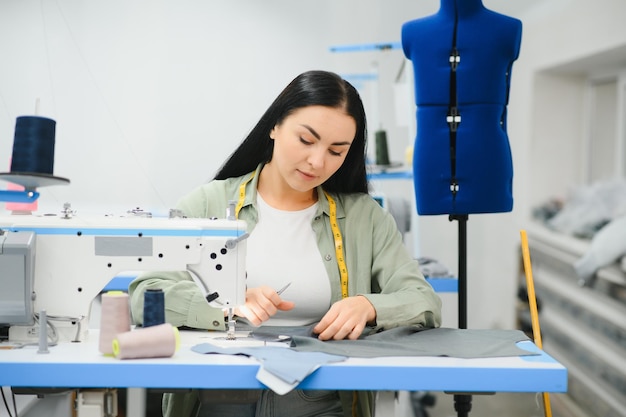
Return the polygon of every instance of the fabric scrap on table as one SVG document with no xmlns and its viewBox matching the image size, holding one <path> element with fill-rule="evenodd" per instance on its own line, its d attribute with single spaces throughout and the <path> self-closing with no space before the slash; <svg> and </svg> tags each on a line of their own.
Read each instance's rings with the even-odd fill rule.
<svg viewBox="0 0 626 417">
<path fill-rule="evenodd" d="M 191 351 L 203 354 L 217 354 L 242 355 L 255 358 L 262 364 L 257 374 L 257 379 L 275 392 L 282 395 L 294 389 L 298 384 L 322 365 L 329 363 L 345 361 L 348 357 L 319 352 L 299 352 L 288 348 L 259 346 L 247 347 L 221 347 L 208 343 L 204 343 L 192 346 Z"/>
</svg>

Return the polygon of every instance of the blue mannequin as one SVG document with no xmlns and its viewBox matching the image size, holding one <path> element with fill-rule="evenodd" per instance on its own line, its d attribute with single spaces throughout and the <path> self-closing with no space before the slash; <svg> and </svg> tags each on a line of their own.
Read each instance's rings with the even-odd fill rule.
<svg viewBox="0 0 626 417">
<path fill-rule="evenodd" d="M 413 163 L 417 210 L 420 215 L 491 213 L 511 211 L 513 206 L 512 184 L 513 172 L 511 152 L 506 129 L 506 108 L 508 101 L 512 63 L 518 58 L 521 41 L 522 25 L 519 20 L 487 10 L 480 0 L 442 0 L 437 14 L 407 22 L 402 27 L 402 45 L 405 56 L 413 62 L 417 126 Z"/>
</svg>

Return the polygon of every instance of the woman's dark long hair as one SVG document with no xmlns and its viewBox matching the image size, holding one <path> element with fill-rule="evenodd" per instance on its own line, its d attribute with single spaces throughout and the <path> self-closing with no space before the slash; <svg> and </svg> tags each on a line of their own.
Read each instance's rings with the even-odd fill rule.
<svg viewBox="0 0 626 417">
<path fill-rule="evenodd" d="M 353 86 L 335 73 L 323 71 L 310 71 L 299 75 L 280 93 L 242 143 L 230 156 L 216 174 L 215 179 L 225 179 L 240 176 L 255 170 L 259 163 L 271 161 L 274 143 L 269 136 L 272 129 L 295 111 L 303 107 L 317 105 L 343 109 L 356 121 L 356 133 L 342 166 L 322 185 L 327 192 L 353 193 L 357 192 L 368 193 L 368 186 L 365 163 L 367 132 L 365 112 L 360 96 Z"/>
</svg>

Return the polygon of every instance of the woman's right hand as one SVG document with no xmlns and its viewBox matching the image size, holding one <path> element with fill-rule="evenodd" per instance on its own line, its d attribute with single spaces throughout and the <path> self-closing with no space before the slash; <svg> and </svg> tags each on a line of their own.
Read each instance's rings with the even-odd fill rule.
<svg viewBox="0 0 626 417">
<path fill-rule="evenodd" d="M 290 301 L 285 301 L 277 294 L 276 290 L 268 286 L 263 286 L 255 288 L 248 288 L 246 292 L 246 300 L 245 305 L 241 306 L 235 308 L 235 315 L 246 318 L 253 326 L 259 326 L 279 311 L 287 311 L 294 308 L 295 303 Z"/>
</svg>

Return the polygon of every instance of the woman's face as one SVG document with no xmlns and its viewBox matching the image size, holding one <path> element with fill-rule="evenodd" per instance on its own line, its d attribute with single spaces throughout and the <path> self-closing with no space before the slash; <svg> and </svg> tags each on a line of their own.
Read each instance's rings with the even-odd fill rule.
<svg viewBox="0 0 626 417">
<path fill-rule="evenodd" d="M 281 177 L 292 189 L 302 192 L 308 191 L 322 184 L 340 168 L 345 159 L 356 133 L 356 122 L 343 109 L 323 106 L 306 106 L 295 111 L 272 129 L 270 136 L 274 141 L 274 148 L 271 164 L 275 164 Z"/>
</svg>

